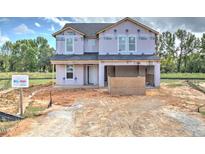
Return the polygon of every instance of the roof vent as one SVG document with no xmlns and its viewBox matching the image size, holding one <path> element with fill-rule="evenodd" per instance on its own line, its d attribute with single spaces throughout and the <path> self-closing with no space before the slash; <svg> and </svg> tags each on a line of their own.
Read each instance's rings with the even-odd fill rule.
<svg viewBox="0 0 205 154">
<path fill-rule="evenodd" d="M 127 30 L 126 28 L 126 32 L 129 32 L 128 28 Z"/>
<path fill-rule="evenodd" d="M 140 32 L 140 29 L 136 30 L 139 32 Z"/>
<path fill-rule="evenodd" d="M 114 30 L 115 34 L 117 31 L 115 28 Z"/>
</svg>

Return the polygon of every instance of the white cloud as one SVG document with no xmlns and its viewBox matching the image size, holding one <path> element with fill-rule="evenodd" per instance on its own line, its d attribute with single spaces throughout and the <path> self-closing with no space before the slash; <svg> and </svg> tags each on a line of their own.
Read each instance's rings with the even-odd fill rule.
<svg viewBox="0 0 205 154">
<path fill-rule="evenodd" d="M 46 21 L 55 22 L 53 23 L 57 24 L 62 27 L 67 23 L 72 23 L 70 22 L 79 23 L 107 23 L 119 21 L 119 20 L 123 18 L 119 17 L 73 17 L 71 21 L 66 20 L 62 18 L 56 17 L 45 17 L 44 19 L 48 20 Z"/>
<path fill-rule="evenodd" d="M 51 25 L 51 28 L 50 26 L 49 31 L 55 31 L 55 29 L 53 25 Z"/>
<path fill-rule="evenodd" d="M 9 18 L 0 18 L 0 22 L 6 22 L 10 20 Z"/>
<path fill-rule="evenodd" d="M 41 27 L 41 25 L 39 23 L 35 22 L 35 26 L 37 27 Z"/>
<path fill-rule="evenodd" d="M 71 19 L 75 20 L 73 21 L 76 22 L 81 23 L 79 22 L 86 23 L 109 23 L 116 22 L 122 19 L 122 17 L 76 17 Z"/>
<path fill-rule="evenodd" d="M 6 41 L 10 41 L 10 39 L 6 36 L 1 35 L 1 30 L 0 33 L 0 46 L 4 44 Z"/>
<path fill-rule="evenodd" d="M 63 19 L 64 18 L 50 17 L 46 17 L 43 19 L 47 19 L 45 20 L 53 22 L 55 23 L 62 27 L 67 23 L 69 23 L 71 22 Z"/>
<path fill-rule="evenodd" d="M 32 34 L 35 32 L 33 30 L 28 28 L 25 24 L 22 24 L 18 26 L 13 29 L 16 34 Z"/>
</svg>

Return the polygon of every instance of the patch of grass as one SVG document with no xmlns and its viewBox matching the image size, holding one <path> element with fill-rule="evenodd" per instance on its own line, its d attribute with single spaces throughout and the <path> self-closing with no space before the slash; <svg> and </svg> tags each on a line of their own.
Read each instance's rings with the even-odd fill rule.
<svg viewBox="0 0 205 154">
<path fill-rule="evenodd" d="M 47 108 L 44 106 L 34 106 L 33 103 L 33 101 L 26 109 L 24 113 L 24 117 L 27 118 L 31 118 L 36 116 L 40 116 L 42 112 L 43 111 Z"/>
<path fill-rule="evenodd" d="M 205 112 L 199 112 L 203 115 L 205 115 Z"/>
<path fill-rule="evenodd" d="M 15 126 L 18 122 L 19 121 L 8 121 L 4 122 L 0 122 L 0 136 L 4 135 L 8 130 L 9 132 L 9 129 Z"/>
<path fill-rule="evenodd" d="M 52 73 L 50 72 L 44 73 L 46 72 L 0 72 L 0 78 L 11 78 L 13 74 L 14 75 L 21 75 L 21 74 L 25 75 L 29 75 L 29 78 L 52 78 Z"/>
<path fill-rule="evenodd" d="M 30 79 L 29 82 L 29 86 L 36 85 L 38 85 L 47 84 L 52 82 L 52 79 L 40 79 L 36 80 Z M 2 90 L 6 89 L 11 88 L 11 80 L 1 80 L 0 78 L 0 90 Z"/>
<path fill-rule="evenodd" d="M 20 74 L 29 75 L 29 84 L 30 86 L 34 85 L 47 84 L 50 82 L 52 82 L 52 73 L 50 72 L 46 73 L 38 72 L 0 72 L 0 90 L 2 90 L 6 89 L 11 88 L 11 79 L 12 75 L 18 75 Z M 7 78 L 9 79 L 7 80 L 2 80 L 6 78 Z M 55 74 L 54 75 L 55 77 Z"/>
<path fill-rule="evenodd" d="M 161 73 L 161 78 L 205 78 L 205 73 Z"/>
<path fill-rule="evenodd" d="M 174 83 L 166 85 L 169 87 L 174 87 L 172 88 L 182 86 L 185 84 L 179 83 Z"/>
<path fill-rule="evenodd" d="M 172 80 L 166 79 L 162 79 L 161 82 L 161 84 L 165 84 L 166 86 L 173 87 L 185 86 L 186 84 L 187 83 L 183 80 Z"/>
</svg>

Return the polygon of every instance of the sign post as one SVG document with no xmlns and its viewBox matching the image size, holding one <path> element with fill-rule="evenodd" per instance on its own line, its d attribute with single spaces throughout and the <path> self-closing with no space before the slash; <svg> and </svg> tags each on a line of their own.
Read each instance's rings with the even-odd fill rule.
<svg viewBox="0 0 205 154">
<path fill-rule="evenodd" d="M 23 89 L 21 88 L 25 88 L 29 87 L 29 79 L 28 75 L 12 75 L 12 87 L 15 88 L 20 88 L 20 95 L 19 108 L 19 112 L 22 117 L 23 114 Z"/>
</svg>

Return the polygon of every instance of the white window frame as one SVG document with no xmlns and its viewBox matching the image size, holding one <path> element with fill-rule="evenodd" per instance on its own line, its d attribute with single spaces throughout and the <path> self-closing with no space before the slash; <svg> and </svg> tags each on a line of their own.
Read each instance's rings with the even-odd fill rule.
<svg viewBox="0 0 205 154">
<path fill-rule="evenodd" d="M 127 46 L 128 52 L 133 52 L 137 51 L 137 37 L 134 35 L 128 35 L 127 39 L 127 43 L 128 47 Z M 135 50 L 131 51 L 130 50 L 130 46 L 128 45 L 130 45 L 129 41 L 129 37 L 134 37 L 135 39 Z"/>
<path fill-rule="evenodd" d="M 73 80 L 74 78 L 74 65 L 70 64 L 66 64 L 65 67 L 65 80 Z M 73 74 L 73 78 L 67 78 L 67 75 L 68 71 L 67 70 L 67 66 L 72 66 L 73 70 L 72 72 Z"/>
<path fill-rule="evenodd" d="M 121 53 L 125 52 L 129 53 L 130 52 L 137 52 L 137 36 L 135 35 L 118 35 L 117 38 L 118 38 L 117 41 L 117 49 L 119 53 L 123 52 Z M 125 50 L 126 51 L 119 51 L 119 37 L 126 37 Z M 135 39 L 135 50 L 131 51 L 129 49 L 129 37 L 134 37 Z"/>
<path fill-rule="evenodd" d="M 127 50 L 127 36 L 125 35 L 119 35 L 117 41 L 118 42 L 117 45 L 117 49 L 119 53 L 122 52 L 126 52 Z M 119 38 L 121 37 L 125 37 L 125 42 L 126 40 L 125 45 L 125 51 L 119 51 L 119 45 L 120 45 L 119 41 L 120 39 Z"/>
<path fill-rule="evenodd" d="M 74 52 L 74 43 L 75 39 L 74 36 L 65 36 L 65 53 L 68 54 L 73 54 Z M 67 51 L 67 39 L 71 39 L 70 38 L 72 39 L 72 51 Z"/>
</svg>

